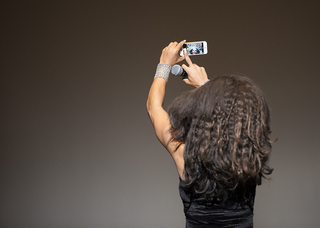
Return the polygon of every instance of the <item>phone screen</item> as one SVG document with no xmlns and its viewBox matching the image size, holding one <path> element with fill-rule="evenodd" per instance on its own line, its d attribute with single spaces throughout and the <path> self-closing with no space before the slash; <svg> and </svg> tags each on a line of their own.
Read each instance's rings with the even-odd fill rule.
<svg viewBox="0 0 320 228">
<path fill-rule="evenodd" d="M 193 42 L 191 43 L 185 43 L 183 47 L 184 48 L 187 50 L 187 54 L 189 55 L 193 55 L 204 54 L 204 51 L 203 42 Z"/>
</svg>

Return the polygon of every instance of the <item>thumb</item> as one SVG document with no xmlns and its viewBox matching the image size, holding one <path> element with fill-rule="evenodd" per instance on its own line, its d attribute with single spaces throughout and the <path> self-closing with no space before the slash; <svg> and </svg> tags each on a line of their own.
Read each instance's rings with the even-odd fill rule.
<svg viewBox="0 0 320 228">
<path fill-rule="evenodd" d="M 185 56 L 181 56 L 183 57 L 179 57 L 177 62 L 181 62 L 181 61 L 185 60 Z"/>
</svg>

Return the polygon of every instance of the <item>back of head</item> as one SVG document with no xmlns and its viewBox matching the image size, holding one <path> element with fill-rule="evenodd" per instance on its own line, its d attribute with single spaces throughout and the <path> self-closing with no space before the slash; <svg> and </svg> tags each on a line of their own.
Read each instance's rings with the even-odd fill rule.
<svg viewBox="0 0 320 228">
<path fill-rule="evenodd" d="M 272 171 L 267 164 L 268 158 L 271 151 L 271 144 L 269 140 L 270 128 L 270 114 L 268 105 L 261 90 L 248 78 L 239 76 L 219 76 L 197 89 L 189 91 L 174 100 L 169 110 L 171 124 L 172 140 L 180 142 L 185 144 L 184 158 L 185 162 L 184 179 L 184 184 L 192 188 L 195 193 L 204 194 L 206 198 L 224 198 L 229 191 L 238 187 L 243 187 L 254 184 L 261 184 L 261 177 L 271 174 Z"/>
</svg>

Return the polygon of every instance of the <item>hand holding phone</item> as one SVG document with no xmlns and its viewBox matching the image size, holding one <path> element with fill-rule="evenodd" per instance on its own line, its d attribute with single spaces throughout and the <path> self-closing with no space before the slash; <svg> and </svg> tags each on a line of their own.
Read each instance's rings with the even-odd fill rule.
<svg viewBox="0 0 320 228">
<path fill-rule="evenodd" d="M 175 64 L 184 60 L 184 57 L 178 55 L 179 51 L 182 49 L 183 45 L 185 42 L 185 40 L 184 40 L 179 43 L 175 42 L 172 42 L 166 47 L 162 50 L 162 53 L 160 57 L 160 63 L 165 63 L 171 65 L 169 66 L 173 66 Z"/>
<path fill-rule="evenodd" d="M 188 55 L 190 56 L 199 55 L 204 55 L 208 53 L 208 49 L 207 42 L 205 41 L 198 41 L 196 42 L 187 42 L 183 45 L 183 49 L 180 52 L 180 56 L 184 56 L 184 50 L 186 50 Z"/>
</svg>

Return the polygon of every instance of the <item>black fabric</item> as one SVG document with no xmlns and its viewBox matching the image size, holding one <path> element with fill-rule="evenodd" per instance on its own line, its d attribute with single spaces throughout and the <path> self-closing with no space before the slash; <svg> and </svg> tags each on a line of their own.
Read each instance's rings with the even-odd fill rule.
<svg viewBox="0 0 320 228">
<path fill-rule="evenodd" d="M 206 202 L 203 197 L 193 195 L 190 190 L 183 187 L 181 179 L 180 178 L 179 188 L 180 196 L 183 203 L 186 220 L 186 228 L 213 228 L 217 227 L 228 228 L 234 227 L 241 228 L 248 228 L 253 227 L 253 207 L 254 203 L 255 193 L 256 186 L 250 186 L 246 188 L 245 199 L 243 196 L 243 192 L 240 196 L 238 193 L 244 191 L 239 191 L 235 190 L 232 195 L 234 196 L 228 198 L 226 202 L 222 203 L 214 202 Z"/>
</svg>

